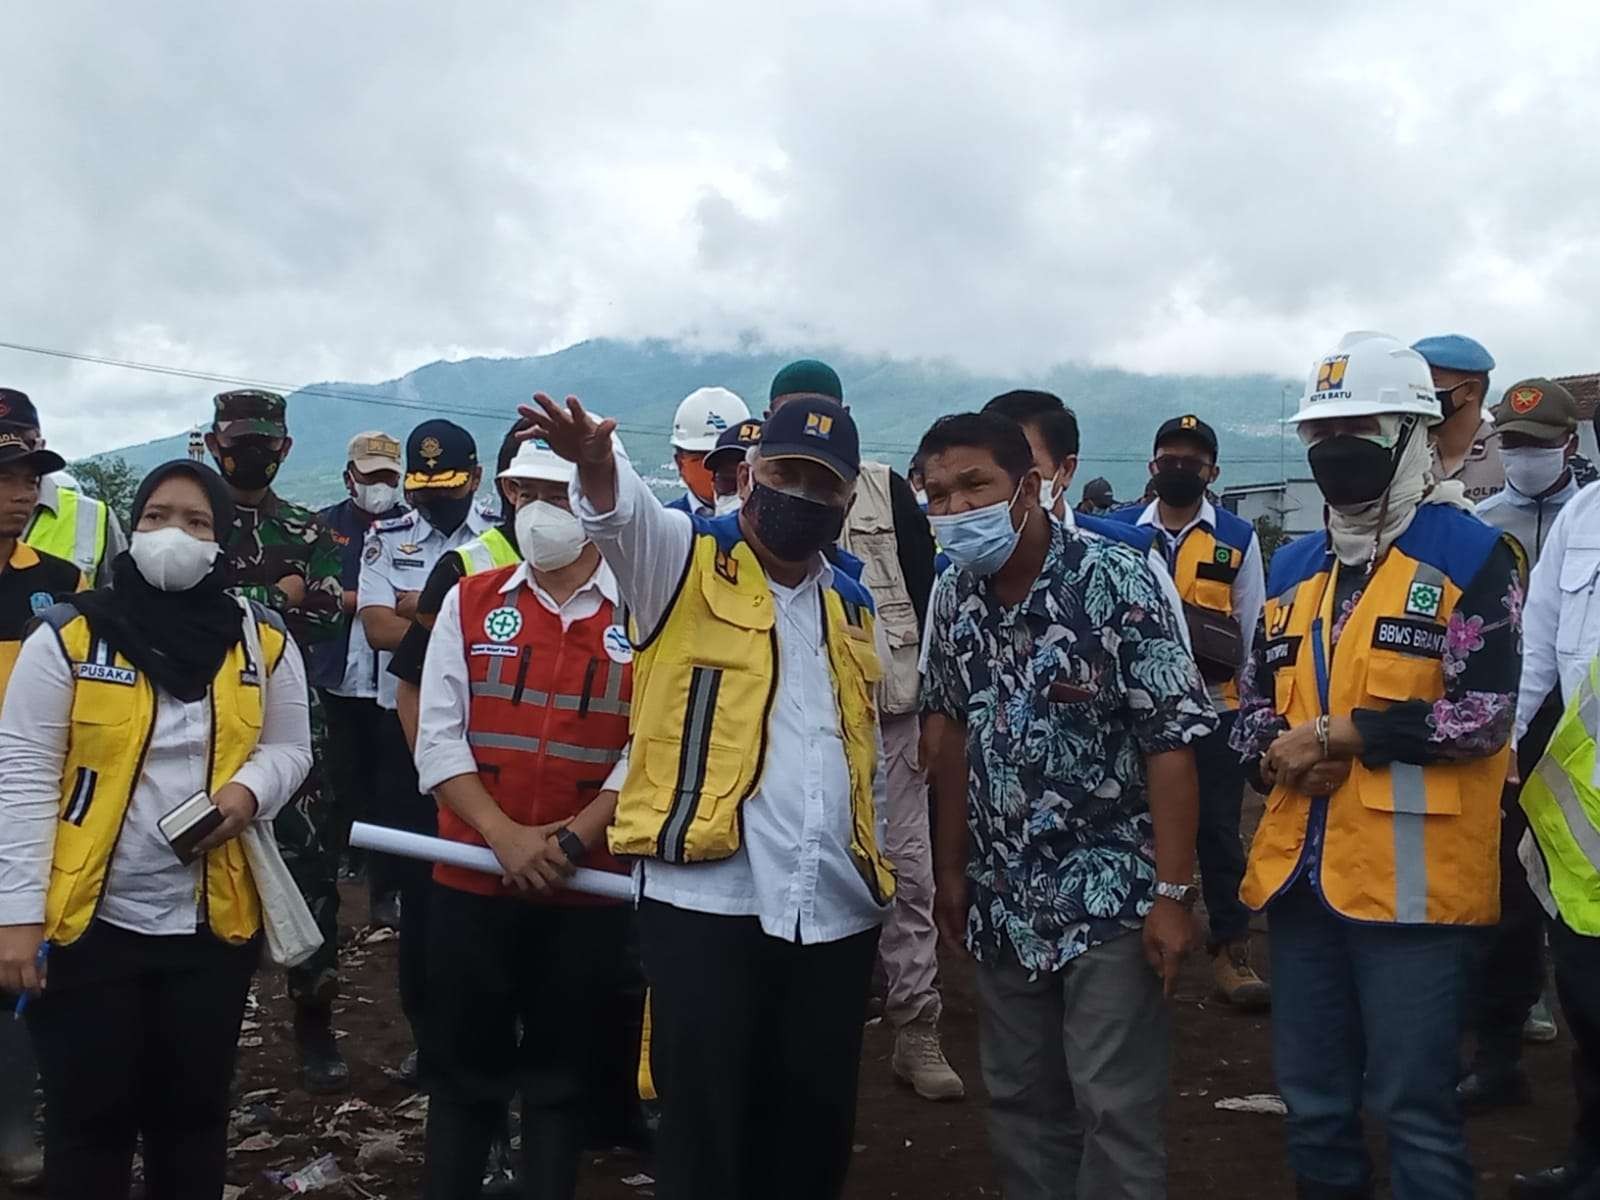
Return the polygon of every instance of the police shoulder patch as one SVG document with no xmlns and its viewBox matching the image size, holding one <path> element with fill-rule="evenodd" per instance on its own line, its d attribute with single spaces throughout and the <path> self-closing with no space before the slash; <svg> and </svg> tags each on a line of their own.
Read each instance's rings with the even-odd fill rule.
<svg viewBox="0 0 1600 1200">
<path fill-rule="evenodd" d="M 382 555 L 382 543 L 378 538 L 374 537 L 368 539 L 363 555 L 363 561 L 368 564 L 376 563 Z"/>
</svg>

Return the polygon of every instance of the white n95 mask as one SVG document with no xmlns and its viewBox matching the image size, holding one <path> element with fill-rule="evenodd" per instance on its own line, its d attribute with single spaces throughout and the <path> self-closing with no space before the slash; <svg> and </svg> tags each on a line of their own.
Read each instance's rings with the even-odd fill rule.
<svg viewBox="0 0 1600 1200">
<path fill-rule="evenodd" d="M 587 541 L 581 522 L 570 511 L 541 500 L 526 504 L 518 510 L 515 520 L 515 530 L 518 547 L 526 561 L 537 570 L 554 571 L 569 565 L 579 557 Z"/>
<path fill-rule="evenodd" d="M 182 592 L 192 589 L 208 575 L 221 551 L 220 545 L 214 541 L 201 541 L 176 526 L 168 526 L 157 530 L 133 532 L 128 551 L 141 576 L 154 587 L 165 592 Z"/>
</svg>

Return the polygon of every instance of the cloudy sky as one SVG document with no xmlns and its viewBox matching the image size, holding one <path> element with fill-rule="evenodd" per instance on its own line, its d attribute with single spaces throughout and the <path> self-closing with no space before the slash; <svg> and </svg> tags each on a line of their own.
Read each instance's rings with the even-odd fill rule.
<svg viewBox="0 0 1600 1200">
<path fill-rule="evenodd" d="M 546 352 L 587 336 L 664 336 L 717 346 L 753 336 L 775 346 L 826 344 L 1015 371 L 1070 359 L 1151 371 L 1296 373 L 1346 328 L 1474 332 L 1514 375 L 1600 370 L 1600 7 L 1592 4 L 968 3 L 476 3 L 52 3 L 6 5 L 0 120 L 6 175 L 0 194 L 0 340 L 278 382 L 387 378 L 439 357 Z M 0 380 L 33 392 L 53 443 L 75 454 L 174 430 L 197 417 L 213 387 L 0 350 Z"/>
</svg>

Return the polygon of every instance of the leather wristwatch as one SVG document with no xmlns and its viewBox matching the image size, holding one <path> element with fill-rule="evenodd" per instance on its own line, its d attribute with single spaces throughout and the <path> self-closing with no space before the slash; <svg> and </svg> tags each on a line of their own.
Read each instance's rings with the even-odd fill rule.
<svg viewBox="0 0 1600 1200">
<path fill-rule="evenodd" d="M 580 864 L 586 856 L 588 851 L 582 840 L 569 828 L 564 827 L 558 831 L 556 836 L 558 844 L 569 861 L 575 865 Z"/>
</svg>

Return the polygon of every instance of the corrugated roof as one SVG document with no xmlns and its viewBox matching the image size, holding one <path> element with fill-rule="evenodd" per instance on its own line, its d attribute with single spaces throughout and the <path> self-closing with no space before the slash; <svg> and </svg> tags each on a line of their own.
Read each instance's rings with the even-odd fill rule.
<svg viewBox="0 0 1600 1200">
<path fill-rule="evenodd" d="M 1578 403 L 1580 417 L 1584 419 L 1592 418 L 1600 401 L 1600 372 L 1562 377 L 1555 377 L 1553 381 L 1562 385 L 1570 392 Z"/>
</svg>

